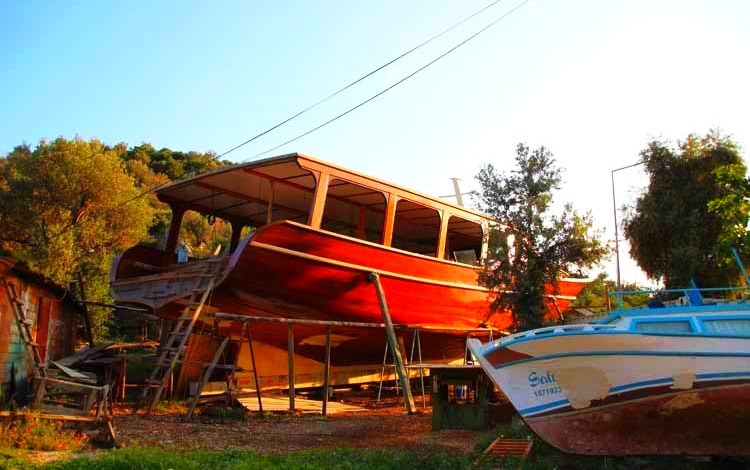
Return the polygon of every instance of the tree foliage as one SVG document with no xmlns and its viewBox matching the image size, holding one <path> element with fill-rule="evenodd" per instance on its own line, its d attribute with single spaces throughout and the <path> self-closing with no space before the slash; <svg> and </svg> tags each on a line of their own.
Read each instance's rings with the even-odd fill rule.
<svg viewBox="0 0 750 470">
<path fill-rule="evenodd" d="M 164 148 L 157 150 L 148 143 L 130 148 L 124 143 L 108 146 L 97 140 L 59 138 L 51 142 L 42 141 L 33 149 L 27 145 L 18 146 L 8 155 L 0 158 L 0 254 L 7 254 L 26 262 L 30 268 L 69 289 L 79 299 L 106 301 L 109 295 L 108 274 L 114 255 L 139 242 L 154 244 L 163 243 L 170 216 L 169 208 L 158 201 L 151 190 L 173 180 L 189 177 L 231 163 L 217 160 L 213 153 L 182 152 Z M 181 233 L 198 255 L 208 255 L 220 244 L 227 247 L 230 234 L 229 226 L 218 219 L 213 225 L 197 213 L 186 216 Z M 97 340 L 105 338 L 109 311 L 93 309 L 93 330 Z"/>
<path fill-rule="evenodd" d="M 649 185 L 624 220 L 623 229 L 631 247 L 630 254 L 651 279 L 663 280 L 666 288 L 680 288 L 688 286 L 692 278 L 702 287 L 716 287 L 736 284 L 739 274 L 733 263 L 730 247 L 735 246 L 748 254 L 747 226 L 750 207 L 750 185 L 746 176 L 746 168 L 737 146 L 731 139 L 716 132 L 711 132 L 702 138 L 692 134 L 675 149 L 668 142 L 652 141 L 640 154 L 649 178 Z"/>
<path fill-rule="evenodd" d="M 142 165 L 148 167 L 153 173 L 165 176 L 169 180 L 176 180 L 186 178 L 230 164 L 231 162 L 218 160 L 213 152 L 198 152 L 192 151 L 186 152 L 176 151 L 166 148 L 156 150 L 151 144 L 145 143 L 139 146 L 132 147 L 123 153 L 122 157 L 129 169 L 138 162 Z"/>
<path fill-rule="evenodd" d="M 644 290 L 635 283 L 625 283 L 618 290 L 615 282 L 608 279 L 606 273 L 600 273 L 597 278 L 586 287 L 571 304 L 571 308 L 584 308 L 594 313 L 602 314 L 617 308 L 621 308 L 626 309 L 646 305 L 651 297 L 638 293 Z M 611 294 L 618 292 L 618 296 L 622 304 L 617 306 L 617 298 Z"/>
<path fill-rule="evenodd" d="M 117 151 L 96 140 L 58 138 L 52 142 L 42 141 L 33 149 L 27 145 L 17 146 L 0 164 L 0 244 L 2 248 L 27 264 L 30 268 L 63 286 L 67 286 L 78 300 L 105 300 L 108 295 L 108 270 L 115 254 L 143 239 L 152 216 L 152 210 L 146 200 L 135 197 L 140 193 L 133 178 L 126 173 Z M 101 338 L 106 332 L 106 317 L 103 313 L 94 317 L 95 329 Z"/>
<path fill-rule="evenodd" d="M 145 143 L 128 149 L 123 145 L 121 155 L 127 170 L 143 188 L 155 188 L 172 181 L 186 178 L 231 164 L 231 162 L 218 160 L 213 152 L 177 151 L 166 148 L 156 150 L 151 144 Z M 228 225 L 219 220 L 210 225 L 205 216 L 194 213 L 187 213 L 181 231 L 181 236 L 192 248 L 195 254 L 206 255 L 213 251 L 217 245 L 227 246 L 231 231 Z M 157 200 L 154 193 L 150 193 L 148 197 L 154 210 L 154 219 L 149 229 L 149 244 L 158 245 L 165 241 L 166 231 L 169 225 L 171 212 L 169 208 Z"/>
<path fill-rule="evenodd" d="M 607 250 L 600 240 L 600 234 L 594 230 L 590 214 L 580 215 L 569 205 L 565 205 L 557 216 L 552 213 L 553 192 L 560 188 L 561 172 L 549 151 L 543 147 L 533 150 L 523 144 L 518 144 L 516 155 L 516 168 L 508 174 L 498 174 L 491 163 L 482 168 L 476 178 L 482 187 L 478 197 L 480 209 L 494 217 L 500 224 L 491 231 L 491 253 L 479 281 L 498 292 L 492 306 L 496 309 L 507 309 L 512 312 L 514 329 L 521 330 L 539 327 L 550 315 L 548 298 L 549 290 L 564 273 L 577 272 L 591 267 L 606 255 Z"/>
</svg>

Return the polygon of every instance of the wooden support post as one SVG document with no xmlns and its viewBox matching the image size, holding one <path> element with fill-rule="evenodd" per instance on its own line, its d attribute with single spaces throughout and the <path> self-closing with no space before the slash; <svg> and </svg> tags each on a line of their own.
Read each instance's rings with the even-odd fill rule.
<svg viewBox="0 0 750 470">
<path fill-rule="evenodd" d="M 231 223 L 231 227 L 232 229 L 229 249 L 227 253 L 233 253 L 237 247 L 239 243 L 241 235 L 242 230 L 244 226 L 243 222 L 233 220 Z"/>
<path fill-rule="evenodd" d="M 259 408 L 259 412 L 262 413 L 263 411 L 261 392 L 258 376 L 255 358 L 253 344 L 252 336 L 249 322 L 245 322 L 243 328 L 246 332 L 249 344 L 250 353 L 251 357 L 251 361 L 258 402 Z"/>
<path fill-rule="evenodd" d="M 331 328 L 329 325 L 326 330 L 326 345 L 324 362 L 323 381 L 323 394 L 322 415 L 327 416 L 328 394 L 329 383 L 330 375 L 330 367 L 331 345 Z"/>
<path fill-rule="evenodd" d="M 397 339 L 386 301 L 385 294 L 381 285 L 378 273 L 371 272 L 368 277 L 374 284 L 380 305 L 381 311 L 385 325 L 387 339 L 394 359 L 394 365 L 403 390 L 406 412 L 412 414 L 415 410 L 415 406 L 409 385 L 409 381 L 406 369 L 402 358 Z"/>
<path fill-rule="evenodd" d="M 410 363 L 414 366 L 414 351 L 416 346 L 418 354 L 418 358 L 417 359 L 421 386 L 422 400 L 422 404 L 423 408 L 426 408 L 425 388 L 424 379 L 424 369 L 422 366 L 421 342 L 419 329 L 417 326 L 414 330 L 410 356 Z"/>
<path fill-rule="evenodd" d="M 288 326 L 288 381 L 289 387 L 288 391 L 289 401 L 289 412 L 295 412 L 295 375 L 294 352 L 294 337 L 293 324 L 289 323 Z"/>
<path fill-rule="evenodd" d="M 176 261 L 175 250 L 178 240 L 183 217 L 186 209 L 174 205 L 170 205 L 172 215 L 165 250 L 163 255 L 162 264 L 165 265 L 172 263 Z"/>
</svg>

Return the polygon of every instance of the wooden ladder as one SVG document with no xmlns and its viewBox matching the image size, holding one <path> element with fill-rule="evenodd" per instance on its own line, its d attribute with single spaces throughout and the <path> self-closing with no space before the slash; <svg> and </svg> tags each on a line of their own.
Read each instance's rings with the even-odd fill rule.
<svg viewBox="0 0 750 470">
<path fill-rule="evenodd" d="M 138 401 L 142 403 L 149 399 L 148 395 L 153 389 L 153 395 L 150 399 L 146 414 L 148 415 L 159 400 L 178 364 L 183 361 L 188 340 L 200 316 L 208 298 L 215 285 L 216 279 L 216 274 L 207 274 L 209 281 L 205 288 L 193 292 L 181 315 L 175 322 L 173 329 L 169 334 L 161 348 L 161 352 L 149 377 Z"/>
<path fill-rule="evenodd" d="M 19 299 L 14 286 L 3 277 L 3 282 L 11 308 L 13 312 L 20 338 L 25 344 L 27 351 L 34 364 L 35 377 L 36 381 L 34 396 L 34 401 L 35 405 L 39 404 L 43 398 L 44 386 L 44 382 L 48 376 L 47 371 L 47 365 L 44 359 L 41 357 L 40 346 L 32 335 L 31 327 L 34 323 L 33 320 L 26 315 L 26 309 L 23 301 Z"/>
</svg>

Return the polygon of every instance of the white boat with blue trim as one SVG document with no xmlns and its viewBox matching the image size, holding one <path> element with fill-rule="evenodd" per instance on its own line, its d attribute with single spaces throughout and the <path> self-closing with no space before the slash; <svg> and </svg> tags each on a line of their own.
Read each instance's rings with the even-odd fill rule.
<svg viewBox="0 0 750 470">
<path fill-rule="evenodd" d="M 710 455 L 750 455 L 750 302 L 704 302 L 700 290 L 692 288 L 683 291 L 682 304 L 666 305 L 656 301 L 644 308 L 616 310 L 598 323 L 547 327 L 516 334 L 485 344 L 475 339 L 468 340 L 468 347 L 487 373 L 514 405 L 522 418 L 539 437 L 564 452 L 595 455 L 674 454 Z M 661 291 L 674 295 L 675 291 Z"/>
</svg>

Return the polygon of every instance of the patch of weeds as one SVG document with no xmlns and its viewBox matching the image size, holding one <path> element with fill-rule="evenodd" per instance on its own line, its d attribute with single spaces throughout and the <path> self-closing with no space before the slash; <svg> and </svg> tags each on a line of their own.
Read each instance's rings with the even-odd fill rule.
<svg viewBox="0 0 750 470">
<path fill-rule="evenodd" d="M 228 421 L 247 421 L 248 417 L 248 411 L 246 408 L 239 406 L 205 406 L 200 411 L 200 418 L 206 418 L 211 421 L 218 421 L 220 424 Z"/>
<path fill-rule="evenodd" d="M 188 406 L 184 400 L 171 399 L 173 400 L 161 400 L 156 403 L 153 408 L 154 412 L 166 414 L 186 414 Z"/>
<path fill-rule="evenodd" d="M 26 415 L 7 422 L 0 423 L 0 449 L 17 449 L 51 451 L 79 451 L 86 447 L 90 437 L 84 433 L 64 428 L 62 424 L 49 420 L 40 419 L 32 415 Z"/>
</svg>

